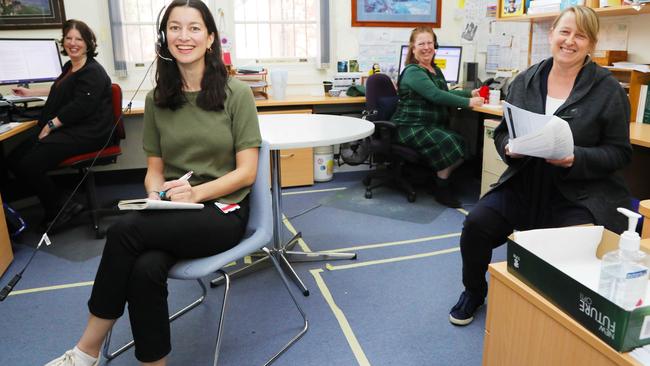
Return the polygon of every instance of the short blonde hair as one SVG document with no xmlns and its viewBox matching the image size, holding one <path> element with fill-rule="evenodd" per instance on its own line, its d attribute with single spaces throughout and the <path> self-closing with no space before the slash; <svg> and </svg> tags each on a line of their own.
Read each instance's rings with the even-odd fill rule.
<svg viewBox="0 0 650 366">
<path fill-rule="evenodd" d="M 593 48 L 595 48 L 598 41 L 599 25 L 599 18 L 593 9 L 585 6 L 572 6 L 563 10 L 558 17 L 556 17 L 551 26 L 551 30 L 555 29 L 561 18 L 566 14 L 570 12 L 575 15 L 577 29 L 581 32 L 586 34 L 591 43 Z"/>
</svg>

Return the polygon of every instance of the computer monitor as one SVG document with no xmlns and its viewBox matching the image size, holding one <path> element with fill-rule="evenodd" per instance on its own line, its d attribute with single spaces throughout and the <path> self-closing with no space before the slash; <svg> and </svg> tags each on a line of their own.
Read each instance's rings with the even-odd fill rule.
<svg viewBox="0 0 650 366">
<path fill-rule="evenodd" d="M 442 71 L 447 82 L 454 84 L 458 83 L 461 63 L 462 50 L 462 46 L 441 46 L 436 50 L 435 63 Z M 405 67 L 406 57 L 408 53 L 408 45 L 402 45 L 401 48 L 399 70 L 399 75 Z"/>
<path fill-rule="evenodd" d="M 16 39 L 0 38 L 0 78 L 0 85 L 15 84 L 23 84 L 54 81 L 62 73 L 62 68 L 60 55 L 56 40 L 52 39 Z"/>
</svg>

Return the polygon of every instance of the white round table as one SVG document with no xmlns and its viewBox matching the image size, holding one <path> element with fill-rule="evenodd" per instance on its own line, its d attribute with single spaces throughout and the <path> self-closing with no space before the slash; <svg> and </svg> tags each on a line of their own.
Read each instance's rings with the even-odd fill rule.
<svg viewBox="0 0 650 366">
<path fill-rule="evenodd" d="M 356 118 L 343 116 L 318 114 L 263 114 L 258 116 L 262 138 L 269 142 L 271 150 L 323 146 L 343 143 L 367 137 L 374 132 L 374 124 L 368 121 Z"/>
<path fill-rule="evenodd" d="M 313 114 L 263 114 L 258 116 L 262 138 L 269 143 L 271 151 L 271 166 L 274 239 L 271 254 L 275 256 L 279 262 L 284 263 L 287 273 L 306 296 L 310 293 L 289 264 L 290 261 L 308 261 L 342 259 L 354 259 L 357 254 L 341 253 L 311 253 L 295 252 L 291 250 L 301 237 L 300 231 L 284 245 L 282 241 L 282 221 L 280 171 L 280 149 L 303 148 L 338 144 L 356 140 L 369 136 L 374 132 L 374 124 L 368 121 L 357 118 L 333 115 Z"/>
</svg>

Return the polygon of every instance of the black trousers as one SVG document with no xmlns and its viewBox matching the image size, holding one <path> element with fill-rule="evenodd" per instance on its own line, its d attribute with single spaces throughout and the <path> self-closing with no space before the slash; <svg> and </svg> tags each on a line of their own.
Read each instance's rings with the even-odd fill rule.
<svg viewBox="0 0 650 366">
<path fill-rule="evenodd" d="M 25 186 L 38 197 L 45 210 L 45 219 L 53 218 L 60 208 L 64 200 L 63 196 L 47 173 L 55 168 L 64 160 L 72 156 L 97 150 L 101 148 L 101 143 L 90 141 L 78 141 L 71 137 L 70 141 L 54 142 L 48 141 L 47 137 L 42 141 L 38 140 L 37 133 L 18 145 L 9 155 L 6 161 L 9 169 L 14 175 L 21 185 Z"/>
<path fill-rule="evenodd" d="M 90 313 L 102 319 L 116 319 L 123 315 L 125 304 L 128 304 L 130 322 L 135 344 L 135 357 L 142 362 L 154 362 L 166 356 L 171 351 L 167 296 L 167 284 L 168 272 L 177 260 L 210 256 L 232 248 L 240 241 L 244 233 L 249 213 L 248 198 L 240 203 L 241 209 L 227 214 L 221 213 L 213 203 L 206 203 L 202 210 L 155 210 L 134 212 L 122 217 L 120 221 L 108 229 L 106 243 L 88 304 Z"/>
<path fill-rule="evenodd" d="M 492 257 L 492 251 L 506 242 L 508 236 L 515 230 L 526 230 L 568 226 L 591 223 L 595 221 L 592 214 L 585 207 L 574 204 L 560 196 L 552 197 L 546 206 L 546 213 L 531 215 L 531 208 L 529 202 L 522 198 L 518 192 L 514 192 L 512 187 L 505 185 L 490 193 L 478 202 L 466 218 L 464 222 L 460 242 L 462 261 L 462 276 L 465 289 L 478 297 L 483 298 L 487 295 L 487 284 L 485 276 Z"/>
</svg>

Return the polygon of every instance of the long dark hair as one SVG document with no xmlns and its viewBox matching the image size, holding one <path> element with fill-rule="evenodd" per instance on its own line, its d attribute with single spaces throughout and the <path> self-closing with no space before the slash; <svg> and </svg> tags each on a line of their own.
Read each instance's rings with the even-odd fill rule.
<svg viewBox="0 0 650 366">
<path fill-rule="evenodd" d="M 201 14 L 207 29 L 208 34 L 214 34 L 214 40 L 205 56 L 205 68 L 201 82 L 201 90 L 197 98 L 197 105 L 204 110 L 219 111 L 223 109 L 226 96 L 226 91 L 228 76 L 227 70 L 222 60 L 221 52 L 220 39 L 214 19 L 206 5 L 200 0 L 174 0 L 166 9 L 159 25 L 158 31 L 166 33 L 166 28 L 170 13 L 176 7 L 185 6 L 197 9 Z M 174 110 L 181 108 L 186 101 L 183 92 L 183 79 L 175 61 L 165 60 L 159 57 L 157 61 L 156 84 L 154 91 L 154 101 L 157 106 Z M 162 57 L 174 59 L 167 47 L 166 40 L 161 46 L 159 51 Z"/>
<path fill-rule="evenodd" d="M 65 40 L 65 38 L 68 32 L 73 29 L 77 29 L 79 32 L 86 45 L 87 50 L 86 55 L 88 58 L 92 58 L 98 54 L 96 51 L 97 44 L 95 34 L 87 24 L 82 21 L 73 19 L 69 19 L 63 24 L 62 33 L 62 37 L 60 42 L 63 47 Z M 67 56 L 67 52 L 64 46 L 60 54 Z"/>
</svg>

